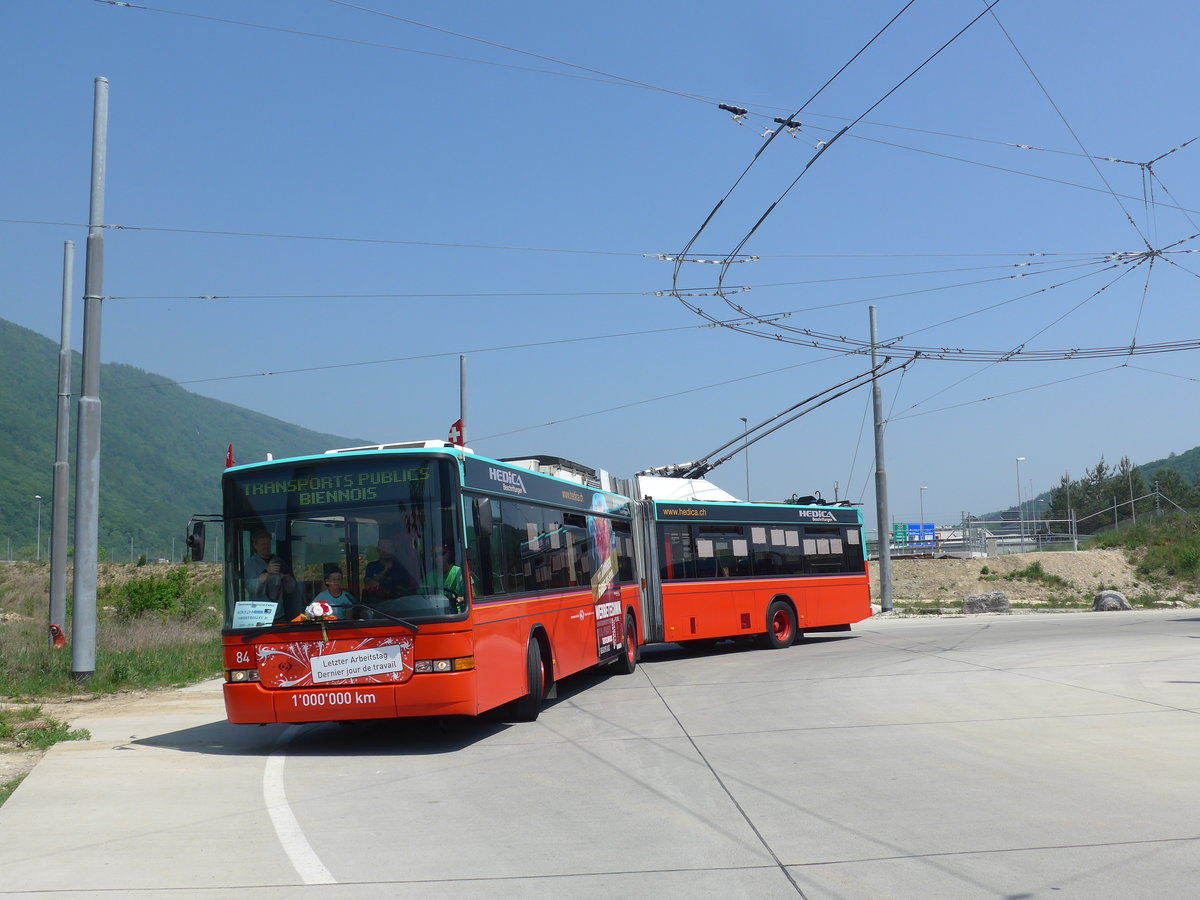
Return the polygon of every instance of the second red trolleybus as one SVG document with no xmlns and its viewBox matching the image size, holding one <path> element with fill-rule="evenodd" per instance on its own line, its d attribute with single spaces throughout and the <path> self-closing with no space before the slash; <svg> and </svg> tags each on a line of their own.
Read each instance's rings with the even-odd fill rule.
<svg viewBox="0 0 1200 900">
<path fill-rule="evenodd" d="M 595 666 L 633 673 L 641 644 L 666 641 L 705 643 L 752 636 L 773 647 L 789 646 L 803 631 L 845 630 L 871 615 L 861 517 L 851 505 L 740 503 L 706 481 L 638 476 L 628 482 L 556 457 L 492 460 L 453 444 L 432 441 L 362 448 L 226 468 L 223 479 L 223 505 L 222 520 L 226 563 L 223 641 L 226 713 L 232 723 L 300 722 L 442 715 L 476 715 L 507 704 L 517 718 L 534 719 L 556 680 Z M 204 543 L 204 523 L 197 521 L 189 542 L 198 558 Z"/>
</svg>

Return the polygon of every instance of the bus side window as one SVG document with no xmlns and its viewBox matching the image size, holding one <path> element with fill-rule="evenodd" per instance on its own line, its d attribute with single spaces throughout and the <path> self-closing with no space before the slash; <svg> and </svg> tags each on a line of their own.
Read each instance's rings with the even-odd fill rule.
<svg viewBox="0 0 1200 900">
<path fill-rule="evenodd" d="M 664 524 L 659 526 L 661 561 L 661 578 L 665 581 L 690 579 L 695 577 L 696 551 L 691 526 L 687 524 Z"/>
<path fill-rule="evenodd" d="M 844 531 L 846 547 L 846 559 L 847 571 L 858 571 L 862 569 L 864 563 L 863 548 L 861 538 L 861 529 L 857 526 L 849 526 Z"/>
<path fill-rule="evenodd" d="M 633 553 L 634 546 L 631 526 L 628 521 L 620 520 L 613 520 L 613 527 L 614 541 L 618 557 L 618 582 L 630 582 L 635 581 Z"/>
<path fill-rule="evenodd" d="M 836 527 L 810 527 L 805 528 L 804 541 L 804 572 L 814 574 L 825 574 L 846 571 L 843 537 L 843 531 Z"/>
<path fill-rule="evenodd" d="M 494 568 L 494 562 L 498 556 L 498 537 L 495 533 L 494 526 L 496 518 L 493 508 L 494 501 L 487 498 L 476 498 L 472 506 L 472 515 L 467 530 L 469 564 L 477 595 L 483 597 L 503 592 L 503 579 Z"/>
<path fill-rule="evenodd" d="M 699 535 L 695 541 L 694 573 L 692 577 L 703 579 L 711 579 L 717 576 L 716 548 L 711 537 Z"/>
<path fill-rule="evenodd" d="M 799 528 L 791 526 L 780 526 L 774 525 L 768 527 L 768 536 L 771 552 L 778 556 L 779 566 L 778 575 L 799 575 L 803 573 L 804 561 L 801 548 L 801 534 Z"/>
</svg>

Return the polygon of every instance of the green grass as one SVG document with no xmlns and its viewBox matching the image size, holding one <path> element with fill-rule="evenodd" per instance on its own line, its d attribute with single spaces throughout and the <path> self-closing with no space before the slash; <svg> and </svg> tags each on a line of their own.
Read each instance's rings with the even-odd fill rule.
<svg viewBox="0 0 1200 900">
<path fill-rule="evenodd" d="M 1119 529 L 1110 531 L 1096 537 L 1089 546 L 1097 548 L 1121 548 L 1135 556 L 1138 572 L 1149 579 L 1160 580 L 1164 577 L 1200 582 L 1200 521 L 1196 515 L 1176 512 L 1169 515 L 1140 518 L 1136 524 L 1122 524 Z"/>
<path fill-rule="evenodd" d="M 72 653 L 70 646 L 57 651 L 48 647 L 45 619 L 31 615 L 33 607 L 45 601 L 33 595 L 42 591 L 37 583 L 4 584 L 5 607 L 23 609 L 22 618 L 0 622 L 0 698 L 17 703 L 0 709 L 0 753 L 44 749 L 60 741 L 87 740 L 91 735 L 42 714 L 34 702 L 40 699 L 186 685 L 217 675 L 221 668 L 220 614 L 213 608 L 221 606 L 211 587 L 190 585 L 180 567 L 163 578 L 152 574 L 131 578 L 127 584 L 104 589 L 97 621 L 94 674 L 83 684 L 71 677 Z M 0 805 L 12 794 L 23 779 L 15 778 L 0 784 Z"/>
<path fill-rule="evenodd" d="M 0 697 L 24 700 L 87 693 L 109 693 L 121 690 L 146 689 L 190 684 L 218 674 L 221 669 L 221 643 L 218 629 L 202 619 L 179 622 L 150 619 L 127 621 L 108 616 L 98 624 L 94 675 L 81 685 L 71 677 L 71 647 L 53 651 L 47 647 L 44 626 L 31 622 L 9 623 L 0 628 Z"/>
<path fill-rule="evenodd" d="M 7 800 L 21 783 L 26 776 L 22 775 L 4 782 L 0 782 L 0 807 Z"/>
<path fill-rule="evenodd" d="M 1070 588 L 1070 584 L 1064 578 L 1046 572 L 1040 561 L 1034 561 L 1024 568 L 1005 574 L 1003 578 L 1010 581 L 1024 580 L 1042 583 L 1051 587 L 1064 588 Z"/>
<path fill-rule="evenodd" d="M 15 750 L 44 750 L 58 742 L 90 739 L 90 733 L 85 729 L 72 729 L 65 723 L 43 715 L 40 706 L 23 706 L 0 709 L 0 748 Z"/>
</svg>

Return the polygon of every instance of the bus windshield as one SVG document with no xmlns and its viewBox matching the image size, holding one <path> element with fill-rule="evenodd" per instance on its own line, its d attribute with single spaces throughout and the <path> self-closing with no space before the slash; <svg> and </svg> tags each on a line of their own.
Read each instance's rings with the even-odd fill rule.
<svg viewBox="0 0 1200 900">
<path fill-rule="evenodd" d="M 307 460 L 228 473 L 224 483 L 226 518 L 226 629 L 261 629 L 294 627 L 295 623 L 352 621 L 361 626 L 462 618 L 467 610 L 456 477 L 451 460 L 401 455 Z"/>
</svg>

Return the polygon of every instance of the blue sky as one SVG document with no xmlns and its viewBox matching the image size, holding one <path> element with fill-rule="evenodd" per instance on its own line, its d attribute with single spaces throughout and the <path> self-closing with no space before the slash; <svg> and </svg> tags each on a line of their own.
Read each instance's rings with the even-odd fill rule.
<svg viewBox="0 0 1200 900">
<path fill-rule="evenodd" d="M 868 305 L 877 305 L 880 336 L 910 348 L 957 348 L 943 359 L 925 357 L 886 380 L 887 458 L 894 520 L 925 518 L 946 522 L 1016 503 L 1018 455 L 1023 494 L 1042 490 L 1104 457 L 1145 462 L 1200 444 L 1194 417 L 1197 351 L 996 363 L 1001 353 L 1163 345 L 1200 339 L 1196 302 L 1200 221 L 1200 140 L 1143 167 L 1200 134 L 1193 94 L 1200 9 L 1195 3 L 1003 0 L 906 82 L 905 78 L 985 8 L 979 1 L 918 0 L 797 116 L 802 127 L 765 145 L 764 129 L 801 107 L 904 6 L 899 2 L 486 3 L 158 0 L 127 9 L 90 0 L 4 3 L 3 189 L 0 193 L 0 316 L 58 340 L 63 240 L 76 241 L 76 296 L 82 295 L 94 76 L 110 79 L 106 223 L 133 227 L 106 232 L 103 359 L 152 370 L 202 393 L 318 430 L 381 441 L 443 437 L 458 413 L 458 354 L 469 357 L 469 445 L 490 456 L 554 453 L 622 474 L 696 457 L 802 399 L 868 368 L 867 358 L 843 351 L 868 337 Z M 860 500 L 874 522 L 870 391 L 860 390 L 825 406 L 750 448 L 750 493 L 759 500 L 814 492 Z M 770 208 L 723 282 L 748 316 L 790 315 L 755 336 L 713 326 L 670 294 L 674 265 L 655 256 L 679 253 L 728 194 L 691 249 L 706 259 L 730 253 Z M 726 321 L 738 313 L 710 293 L 721 267 L 686 262 L 676 284 L 703 313 Z M 739 496 L 746 491 L 745 459 L 738 455 L 710 477 Z M 871 110 L 805 171 L 817 145 Z M 815 349 L 787 326 L 830 335 Z M 1114 255 L 1171 248 L 1154 260 Z M 739 123 L 718 102 L 748 110 Z"/>
</svg>

